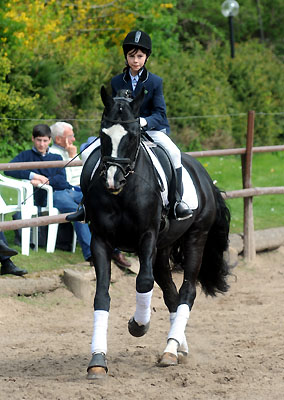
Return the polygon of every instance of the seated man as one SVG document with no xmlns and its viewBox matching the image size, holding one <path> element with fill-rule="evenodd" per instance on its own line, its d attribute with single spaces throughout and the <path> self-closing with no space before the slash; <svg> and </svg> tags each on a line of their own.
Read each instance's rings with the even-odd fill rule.
<svg viewBox="0 0 284 400">
<path fill-rule="evenodd" d="M 19 179 L 29 179 L 32 184 L 36 187 L 43 184 L 48 184 L 52 186 L 54 191 L 53 195 L 54 205 L 61 213 L 75 212 L 82 198 L 82 194 L 80 188 L 69 184 L 66 179 L 66 173 L 64 168 L 33 168 L 33 169 L 10 171 L 5 172 L 6 175 Z M 16 156 L 11 162 L 54 161 L 62 160 L 61 156 L 49 152 L 49 145 L 51 141 L 51 132 L 48 125 L 40 124 L 33 127 L 32 140 L 34 145 L 32 149 L 23 151 Z M 78 239 L 81 246 L 84 258 L 87 261 L 92 262 L 90 247 L 91 234 L 88 225 L 77 222 L 74 222 L 74 226 Z M 35 204 L 38 206 L 46 206 L 46 191 L 39 189 L 35 189 Z"/>
<path fill-rule="evenodd" d="M 77 148 L 74 144 L 75 138 L 72 125 L 68 123 L 64 122 L 57 122 L 50 126 L 51 131 L 51 135 L 53 142 L 52 146 L 50 148 L 50 152 L 61 156 L 63 160 L 68 161 L 72 160 L 77 154 Z M 74 186 L 80 186 L 80 179 L 82 170 L 82 166 L 75 166 L 66 168 L 66 178 L 69 183 Z M 78 161 L 79 157 L 76 158 Z"/>
<path fill-rule="evenodd" d="M 5 237 L 3 232 L 0 232 L 0 255 L 1 271 L 1 275 L 8 274 L 12 274 L 17 276 L 21 276 L 26 274 L 29 273 L 25 270 L 18 267 L 11 261 L 10 257 L 18 254 L 16 250 L 9 248 Z"/>
</svg>

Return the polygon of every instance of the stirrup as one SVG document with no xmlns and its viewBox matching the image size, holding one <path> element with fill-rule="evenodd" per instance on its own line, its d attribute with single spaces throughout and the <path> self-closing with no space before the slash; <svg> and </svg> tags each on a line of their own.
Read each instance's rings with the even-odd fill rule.
<svg viewBox="0 0 284 400">
<path fill-rule="evenodd" d="M 174 206 L 174 216 L 177 221 L 185 220 L 192 217 L 193 213 L 193 212 L 189 207 L 186 202 L 185 203 L 183 200 L 176 202 Z"/>
<path fill-rule="evenodd" d="M 86 215 L 85 210 L 85 208 L 83 204 L 81 204 L 81 207 L 74 213 L 70 214 L 66 216 L 66 220 L 70 222 L 78 221 L 81 222 L 85 222 Z"/>
</svg>

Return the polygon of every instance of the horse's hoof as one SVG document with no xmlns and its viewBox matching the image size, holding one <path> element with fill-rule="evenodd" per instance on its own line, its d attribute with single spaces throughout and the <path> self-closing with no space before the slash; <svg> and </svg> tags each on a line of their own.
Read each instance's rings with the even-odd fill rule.
<svg viewBox="0 0 284 400">
<path fill-rule="evenodd" d="M 178 364 L 187 364 L 188 362 L 188 353 L 183 351 L 179 351 L 177 352 L 178 356 Z"/>
<path fill-rule="evenodd" d="M 108 370 L 106 361 L 105 354 L 101 353 L 96 353 L 94 354 L 93 354 L 87 370 L 88 374 L 87 375 L 87 379 L 92 380 L 105 378 L 107 375 Z"/>
<path fill-rule="evenodd" d="M 129 320 L 128 325 L 128 329 L 130 334 L 135 337 L 140 337 L 146 334 L 149 329 L 150 323 L 149 321 L 146 325 L 138 325 L 136 321 L 135 322 L 134 317 L 133 317 Z"/>
<path fill-rule="evenodd" d="M 174 354 L 169 352 L 165 352 L 159 361 L 158 366 L 163 367 L 174 366 L 178 365 L 178 357 Z"/>
<path fill-rule="evenodd" d="M 107 377 L 107 373 L 105 369 L 106 368 L 100 367 L 92 367 L 88 369 L 87 378 L 89 380 L 103 379 Z"/>
</svg>

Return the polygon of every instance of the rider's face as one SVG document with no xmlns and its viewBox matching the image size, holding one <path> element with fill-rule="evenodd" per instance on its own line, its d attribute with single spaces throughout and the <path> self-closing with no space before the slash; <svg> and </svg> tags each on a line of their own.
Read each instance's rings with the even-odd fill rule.
<svg viewBox="0 0 284 400">
<path fill-rule="evenodd" d="M 146 61 L 147 57 L 148 56 L 139 49 L 137 51 L 134 49 L 132 50 L 130 50 L 127 54 L 127 61 L 129 66 L 131 70 L 131 74 L 134 76 L 138 74 L 139 70 L 143 67 Z"/>
</svg>

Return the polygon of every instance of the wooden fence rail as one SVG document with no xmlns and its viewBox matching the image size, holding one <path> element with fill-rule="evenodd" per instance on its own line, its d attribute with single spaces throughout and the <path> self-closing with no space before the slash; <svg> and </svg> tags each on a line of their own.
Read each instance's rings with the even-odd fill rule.
<svg viewBox="0 0 284 400">
<path fill-rule="evenodd" d="M 247 139 L 246 148 L 241 148 L 190 152 L 186 153 L 196 158 L 217 156 L 240 155 L 242 166 L 243 189 L 239 190 L 229 191 L 222 194 L 225 199 L 244 198 L 244 257 L 248 260 L 252 260 L 255 256 L 254 230 L 253 213 L 253 196 L 266 195 L 284 194 L 284 186 L 278 187 L 257 187 L 253 188 L 251 179 L 252 163 L 253 153 L 258 153 L 284 151 L 284 145 L 273 146 L 253 147 L 254 125 L 255 114 L 253 110 L 248 112 L 247 134 Z M 46 216 L 24 220 L 0 222 L 0 231 L 11 230 L 27 227 L 41 226 L 56 223 L 64 223 L 67 214 L 61 214 L 56 216 Z M 81 160 L 74 160 L 66 165 L 66 161 L 52 161 L 9 163 L 0 164 L 0 171 L 16 170 L 20 170 L 36 168 L 60 168 L 83 165 Z"/>
</svg>

